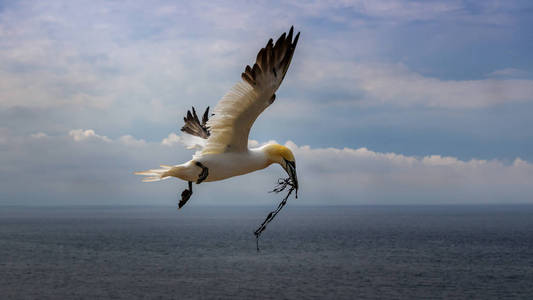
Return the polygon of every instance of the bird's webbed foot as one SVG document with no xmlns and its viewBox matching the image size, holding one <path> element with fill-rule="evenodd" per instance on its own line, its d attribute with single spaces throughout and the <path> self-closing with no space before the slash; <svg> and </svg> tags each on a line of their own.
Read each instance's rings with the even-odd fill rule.
<svg viewBox="0 0 533 300">
<path fill-rule="evenodd" d="M 199 184 L 205 180 L 208 176 L 208 168 L 204 166 L 204 165 L 199 162 L 196 162 L 196 166 L 197 166 L 203 169 L 202 170 L 197 179 L 196 184 Z"/>
<path fill-rule="evenodd" d="M 188 181 L 189 189 L 185 189 L 181 194 L 181 199 L 178 205 L 178 209 L 181 209 L 187 202 L 190 198 L 192 194 L 192 182 Z"/>
</svg>

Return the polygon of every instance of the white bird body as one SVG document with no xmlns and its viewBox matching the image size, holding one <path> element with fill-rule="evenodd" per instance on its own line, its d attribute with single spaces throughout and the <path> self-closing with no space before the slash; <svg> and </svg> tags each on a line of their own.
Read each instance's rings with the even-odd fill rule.
<svg viewBox="0 0 533 300">
<path fill-rule="evenodd" d="M 253 149 L 248 149 L 248 135 L 253 124 L 259 115 L 269 106 L 273 103 L 276 97 L 275 93 L 283 80 L 289 66 L 299 37 L 299 32 L 294 39 L 292 26 L 288 34 L 283 33 L 274 45 L 272 39 L 259 52 L 253 67 L 247 66 L 241 76 L 243 80 L 234 85 L 227 94 L 223 96 L 215 108 L 214 113 L 209 119 L 209 107 L 200 122 L 193 106 L 192 113 L 188 111 L 182 131 L 191 135 L 192 139 L 182 139 L 190 141 L 189 148 L 198 146 L 202 149 L 196 153 L 191 160 L 183 164 L 173 166 L 161 165 L 161 169 L 155 169 L 134 173 L 147 176 L 142 181 L 158 181 L 172 176 L 189 182 L 189 189 L 183 192 L 179 207 L 185 204 L 192 193 L 192 181 L 197 183 L 217 181 L 263 169 L 274 163 L 278 163 L 286 170 L 293 182 L 293 186 L 297 189 L 298 185 L 297 181 L 294 156 L 287 147 L 276 144 L 269 144 Z"/>
<path fill-rule="evenodd" d="M 186 181 L 196 181 L 202 169 L 194 163 L 199 162 L 203 165 L 208 166 L 209 170 L 209 175 L 204 182 L 209 182 L 223 180 L 228 178 L 246 174 L 268 167 L 270 164 L 267 155 L 264 151 L 264 147 L 249 149 L 247 152 L 233 152 L 217 154 L 207 154 L 199 156 L 183 164 L 174 166 L 166 171 L 165 175 L 179 178 Z"/>
</svg>

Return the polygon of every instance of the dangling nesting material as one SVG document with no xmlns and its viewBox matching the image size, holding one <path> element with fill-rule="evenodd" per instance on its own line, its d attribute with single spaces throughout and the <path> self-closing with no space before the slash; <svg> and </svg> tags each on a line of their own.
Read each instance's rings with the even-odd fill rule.
<svg viewBox="0 0 533 300">
<path fill-rule="evenodd" d="M 290 187 L 287 194 L 278 206 L 276 210 L 270 212 L 259 228 L 255 230 L 254 234 L 256 237 L 256 243 L 257 251 L 259 251 L 259 239 L 263 231 L 266 230 L 267 225 L 272 221 L 279 212 L 285 205 L 288 199 L 291 194 L 296 188 L 296 187 L 290 178 L 280 178 L 277 185 L 271 192 L 279 193 L 283 191 L 288 187 Z M 296 193 L 295 198 L 298 198 L 296 190 Z"/>
</svg>

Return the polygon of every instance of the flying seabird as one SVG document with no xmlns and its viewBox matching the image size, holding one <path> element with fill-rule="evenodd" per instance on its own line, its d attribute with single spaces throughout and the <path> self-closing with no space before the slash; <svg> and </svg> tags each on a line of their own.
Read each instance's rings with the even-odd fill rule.
<svg viewBox="0 0 533 300">
<path fill-rule="evenodd" d="M 275 101 L 276 97 L 275 93 L 283 80 L 289 67 L 300 33 L 293 38 L 293 27 L 291 27 L 288 34 L 283 33 L 274 44 L 271 38 L 265 47 L 260 50 L 252 68 L 248 64 L 241 76 L 242 80 L 233 86 L 221 99 L 210 116 L 208 107 L 200 120 L 194 108 L 188 112 L 184 119 L 185 125 L 181 128 L 182 132 L 195 137 L 191 145 L 200 147 L 191 160 L 183 164 L 171 166 L 161 165 L 159 169 L 155 169 L 134 173 L 146 176 L 142 181 L 147 182 L 158 181 L 172 176 L 188 182 L 188 188 L 182 192 L 178 208 L 186 204 L 192 194 L 192 182 L 199 184 L 203 182 L 217 181 L 263 169 L 274 163 L 279 164 L 288 173 L 292 188 L 298 190 L 298 182 L 294 155 L 290 149 L 282 145 L 271 143 L 252 149 L 248 149 L 248 136 L 253 123 L 262 112 Z"/>
</svg>

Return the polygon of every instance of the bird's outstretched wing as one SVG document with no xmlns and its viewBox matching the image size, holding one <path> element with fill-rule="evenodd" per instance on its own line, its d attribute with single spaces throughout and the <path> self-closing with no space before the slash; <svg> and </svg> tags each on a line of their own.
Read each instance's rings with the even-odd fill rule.
<svg viewBox="0 0 533 300">
<path fill-rule="evenodd" d="M 288 34 L 283 33 L 274 44 L 271 38 L 265 48 L 261 49 L 257 55 L 256 62 L 253 67 L 247 66 L 241 76 L 243 80 L 237 83 L 219 102 L 214 110 L 214 115 L 206 124 L 210 131 L 206 145 L 200 154 L 211 154 L 229 152 L 242 152 L 247 151 L 248 138 L 249 132 L 255 120 L 275 99 L 275 93 L 282 81 L 289 67 L 300 33 L 293 38 L 293 26 Z"/>
</svg>

